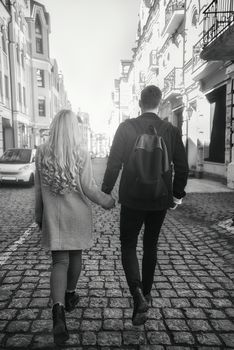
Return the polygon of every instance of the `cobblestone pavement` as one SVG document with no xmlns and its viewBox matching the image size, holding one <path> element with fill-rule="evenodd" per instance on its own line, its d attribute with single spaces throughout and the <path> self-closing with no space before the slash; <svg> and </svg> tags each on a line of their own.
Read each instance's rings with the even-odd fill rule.
<svg viewBox="0 0 234 350">
<path fill-rule="evenodd" d="M 158 256 L 158 264 L 155 276 L 152 305 L 148 313 L 149 318 L 144 326 L 133 327 L 131 322 L 132 304 L 121 265 L 119 239 L 119 206 L 110 211 L 106 211 L 93 204 L 94 218 L 94 247 L 83 254 L 83 272 L 77 287 L 81 298 L 76 310 L 66 316 L 70 337 L 64 349 L 114 350 L 115 349 L 138 350 L 234 349 L 234 241 L 231 233 L 218 225 L 219 221 L 229 218 L 234 207 L 234 193 L 198 194 L 190 193 L 179 210 L 168 213 L 160 238 Z M 2 255 L 8 253 L 4 260 L 0 260 L 1 272 L 0 307 L 0 349 L 55 349 L 51 332 L 52 327 L 51 312 L 49 305 L 50 256 L 40 248 L 40 234 L 32 225 L 20 241 L 23 230 L 29 227 L 32 221 L 33 203 L 33 189 L 0 188 L 1 222 L 1 241 Z M 103 161 L 95 160 L 94 167 L 98 182 L 102 180 L 103 168 Z"/>
</svg>

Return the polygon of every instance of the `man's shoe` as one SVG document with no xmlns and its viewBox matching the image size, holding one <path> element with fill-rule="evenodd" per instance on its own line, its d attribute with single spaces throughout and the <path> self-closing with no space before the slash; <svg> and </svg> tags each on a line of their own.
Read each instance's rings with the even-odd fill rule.
<svg viewBox="0 0 234 350">
<path fill-rule="evenodd" d="M 133 295 L 134 308 L 133 312 L 132 321 L 133 325 L 141 325 L 145 323 L 147 319 L 147 315 L 146 314 L 148 310 L 149 307 L 147 302 L 145 298 L 141 289 L 142 288 L 137 287 Z"/>
<path fill-rule="evenodd" d="M 72 292 L 66 292 L 65 295 L 65 310 L 68 312 L 70 312 L 74 310 L 76 306 L 79 301 L 79 295 L 74 291 Z"/>
<path fill-rule="evenodd" d="M 53 322 L 53 327 L 54 343 L 58 345 L 63 345 L 65 341 L 69 339 L 69 336 L 66 324 L 64 308 L 64 306 L 58 303 L 57 303 L 53 306 L 52 310 Z"/>
</svg>

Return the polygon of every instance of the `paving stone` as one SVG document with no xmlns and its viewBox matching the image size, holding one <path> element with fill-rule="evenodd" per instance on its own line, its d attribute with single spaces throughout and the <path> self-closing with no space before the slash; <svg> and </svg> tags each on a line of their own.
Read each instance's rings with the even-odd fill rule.
<svg viewBox="0 0 234 350">
<path fill-rule="evenodd" d="M 123 344 L 128 345 L 134 345 L 145 344 L 146 340 L 144 332 L 138 331 L 139 330 L 134 330 L 132 331 L 127 331 L 123 333 Z"/>
<path fill-rule="evenodd" d="M 6 321 L 0 321 L 0 331 L 4 331 L 3 330 L 6 326 L 8 322 Z"/>
<path fill-rule="evenodd" d="M 211 320 L 211 323 L 216 330 L 219 331 L 228 331 L 226 332 L 232 331 L 234 336 L 234 323 L 228 320 Z"/>
<path fill-rule="evenodd" d="M 156 331 L 152 332 L 147 332 L 147 338 L 150 344 L 159 344 L 164 345 L 171 344 L 170 338 L 166 332 L 159 332 Z"/>
<path fill-rule="evenodd" d="M 8 338 L 6 342 L 6 348 L 12 349 L 13 348 L 23 348 L 23 349 L 27 348 L 30 344 L 32 340 L 32 335 L 28 334 L 15 334 L 15 335 L 8 337 Z"/>
<path fill-rule="evenodd" d="M 30 326 L 30 322 L 26 321 L 13 321 L 8 325 L 7 330 L 7 332 L 14 333 L 22 332 L 26 332 L 28 331 Z"/>
<path fill-rule="evenodd" d="M 187 322 L 192 332 L 193 331 L 195 332 L 200 331 L 211 331 L 211 328 L 208 322 L 204 320 L 199 320 L 195 319 L 197 320 L 188 320 Z"/>
<path fill-rule="evenodd" d="M 32 299 L 31 303 L 30 301 L 29 307 L 35 308 L 39 307 L 40 308 L 44 307 L 43 308 L 48 306 L 49 300 L 49 298 L 35 298 L 33 299 Z"/>
<path fill-rule="evenodd" d="M 233 306 L 232 302 L 228 299 L 217 299 L 213 298 L 215 299 L 211 299 L 213 304 L 218 308 L 232 307 Z"/>
<path fill-rule="evenodd" d="M 164 346 L 158 345 L 140 345 L 139 348 L 139 350 L 163 350 L 165 349 Z"/>
<path fill-rule="evenodd" d="M 234 349 L 234 338 L 233 333 L 231 334 L 220 334 L 220 335 L 224 342 L 226 346 L 231 347 L 233 347 Z"/>
<path fill-rule="evenodd" d="M 124 327 L 123 322 L 122 320 L 116 319 L 106 319 L 108 320 L 104 320 L 103 326 L 103 330 L 123 330 Z"/>
<path fill-rule="evenodd" d="M 17 312 L 17 310 L 15 309 L 9 309 L 7 310 L 0 310 L 0 319 L 3 320 L 12 320 L 15 316 Z"/>
<path fill-rule="evenodd" d="M 123 310 L 122 309 L 114 308 L 104 308 L 103 314 L 104 312 L 104 318 L 122 318 L 123 314 Z M 124 310 L 125 312 L 127 311 L 125 310 Z M 126 317 L 126 314 L 125 315 Z"/>
<path fill-rule="evenodd" d="M 9 308 L 26 308 L 30 302 L 30 298 L 14 298 L 9 305 Z"/>
<path fill-rule="evenodd" d="M 207 318 L 206 314 L 204 313 L 202 309 L 198 308 L 187 308 L 189 309 L 185 309 L 186 317 L 190 319 L 190 318 L 194 318 L 199 319 Z"/>
<path fill-rule="evenodd" d="M 94 332 L 84 332 L 82 335 L 82 345 L 95 345 L 97 340 L 96 335 Z"/>
<path fill-rule="evenodd" d="M 81 323 L 80 329 L 83 331 L 99 331 L 101 329 L 102 323 L 101 321 L 94 320 L 88 321 L 90 320 L 83 320 Z"/>
<path fill-rule="evenodd" d="M 158 308 L 171 307 L 171 302 L 169 298 L 157 298 L 153 299 L 152 303 L 153 307 Z"/>
<path fill-rule="evenodd" d="M 84 319 L 101 319 L 102 317 L 102 309 L 98 308 L 90 309 L 91 308 L 86 308 L 84 311 L 84 316 L 83 314 Z M 105 312 L 108 309 L 104 309 Z M 112 315 L 111 317 L 113 317 Z"/>
<path fill-rule="evenodd" d="M 170 320 L 171 319 L 166 319 L 166 321 L 165 321 L 167 325 L 170 330 L 177 330 L 179 331 L 188 330 L 188 327 L 185 321 L 183 320 L 172 319 Z"/>
<path fill-rule="evenodd" d="M 36 320 L 32 322 L 31 331 L 34 333 L 47 333 L 52 331 L 52 320 Z"/>
<path fill-rule="evenodd" d="M 72 318 L 67 318 L 66 316 L 66 322 L 69 333 L 71 331 L 78 332 L 80 329 L 80 324 L 79 320 Z"/>
<path fill-rule="evenodd" d="M 170 308 L 165 308 L 162 310 L 165 317 L 166 318 L 184 318 L 184 316 L 181 310 L 180 309 Z"/>
<path fill-rule="evenodd" d="M 130 304 L 128 298 L 111 298 L 110 301 L 110 307 L 117 308 L 129 308 L 130 306 Z"/>
<path fill-rule="evenodd" d="M 98 333 L 98 337 L 97 342 L 99 346 L 120 346 L 122 342 L 121 332 L 111 332 L 105 331 L 107 332 L 100 332 Z"/>
<path fill-rule="evenodd" d="M 158 320 L 148 320 L 145 324 L 145 329 L 148 331 L 158 331 L 165 330 L 165 326 L 163 322 L 164 321 Z"/>
<path fill-rule="evenodd" d="M 33 345 L 30 347 L 33 349 L 54 349 L 55 347 L 54 343 L 53 336 L 52 334 L 44 334 L 42 335 L 36 335 L 33 340 Z"/>
<path fill-rule="evenodd" d="M 175 343 L 187 344 L 191 344 L 191 345 L 195 343 L 194 337 L 193 337 L 191 333 L 187 332 L 173 332 L 173 336 L 175 341 Z"/>
<path fill-rule="evenodd" d="M 197 334 L 197 338 L 199 342 L 200 343 L 206 345 L 221 345 L 221 342 L 217 336 L 213 333 L 200 333 L 202 334 Z"/>
</svg>

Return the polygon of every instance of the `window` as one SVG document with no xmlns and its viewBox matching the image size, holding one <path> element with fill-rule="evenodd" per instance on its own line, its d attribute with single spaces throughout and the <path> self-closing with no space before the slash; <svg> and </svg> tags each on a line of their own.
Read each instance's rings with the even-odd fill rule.
<svg viewBox="0 0 234 350">
<path fill-rule="evenodd" d="M 24 67 L 24 53 L 25 52 L 21 51 L 21 62 L 23 69 Z"/>
<path fill-rule="evenodd" d="M 0 96 L 2 101 L 3 93 L 3 86 L 2 77 L 2 73 L 0 70 Z"/>
<path fill-rule="evenodd" d="M 44 70 L 38 69 L 37 70 L 36 74 L 37 76 L 37 86 L 39 87 L 43 87 L 45 86 L 44 81 Z"/>
<path fill-rule="evenodd" d="M 18 44 L 16 48 L 17 62 L 20 63 L 20 53 L 19 46 Z"/>
<path fill-rule="evenodd" d="M 35 25 L 35 29 L 36 45 L 36 51 L 37 53 L 41 53 L 42 55 L 43 51 L 43 47 L 42 32 L 42 28 L 40 19 L 38 15 L 36 17 Z"/>
<path fill-rule="evenodd" d="M 45 97 L 39 97 L 38 100 L 38 112 L 39 116 L 45 117 L 46 116 L 45 103 Z"/>
<path fill-rule="evenodd" d="M 198 13 L 196 9 L 195 10 L 193 13 L 192 18 L 192 26 L 197 27 L 198 19 Z"/>
<path fill-rule="evenodd" d="M 23 102 L 25 108 L 26 106 L 26 90 L 24 86 L 23 88 Z"/>
<path fill-rule="evenodd" d="M 9 83 L 8 76 L 5 75 L 4 77 L 5 83 L 5 95 L 6 99 L 9 99 Z"/>
<path fill-rule="evenodd" d="M 18 83 L 18 93 L 19 103 L 22 104 L 22 98 L 21 85 L 22 84 Z"/>
<path fill-rule="evenodd" d="M 5 54 L 6 52 L 6 42 L 5 35 L 2 31 L 1 36 L 2 34 L 2 49 Z"/>
</svg>

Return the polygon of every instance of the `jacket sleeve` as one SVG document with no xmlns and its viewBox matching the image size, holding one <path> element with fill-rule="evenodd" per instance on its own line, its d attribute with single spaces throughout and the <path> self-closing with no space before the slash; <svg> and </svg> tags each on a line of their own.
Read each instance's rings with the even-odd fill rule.
<svg viewBox="0 0 234 350">
<path fill-rule="evenodd" d="M 111 147 L 106 170 L 104 176 L 102 187 L 102 191 L 109 194 L 112 191 L 119 174 L 121 168 L 124 160 L 124 153 L 125 149 L 126 141 L 124 130 L 125 130 L 125 126 L 122 122 L 118 128 L 115 134 L 112 145 Z"/>
<path fill-rule="evenodd" d="M 93 174 L 93 172 L 91 160 L 89 155 L 88 152 L 84 152 L 84 156 L 83 154 L 84 160 L 83 167 L 81 171 L 80 177 L 80 181 L 83 192 L 88 199 L 95 203 L 103 206 L 107 206 L 109 204 L 110 200 L 110 196 L 108 196 L 100 190 L 96 184 Z"/>
<path fill-rule="evenodd" d="M 40 226 L 42 225 L 43 209 L 43 202 L 42 197 L 41 184 L 40 173 L 38 167 L 39 149 L 37 151 L 35 165 L 36 169 L 35 170 L 35 222 Z"/>
<path fill-rule="evenodd" d="M 179 129 L 175 128 L 176 132 L 175 135 L 173 151 L 173 161 L 174 169 L 173 190 L 173 196 L 179 199 L 185 196 L 185 194 L 186 194 L 184 190 L 187 183 L 188 174 L 189 170 L 185 148 L 183 144 Z"/>
</svg>

